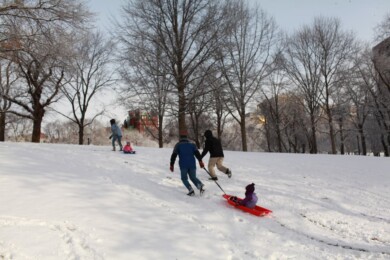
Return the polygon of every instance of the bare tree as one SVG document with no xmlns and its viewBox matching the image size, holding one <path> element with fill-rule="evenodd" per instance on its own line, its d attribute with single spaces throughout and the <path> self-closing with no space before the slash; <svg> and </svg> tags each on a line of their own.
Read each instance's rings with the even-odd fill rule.
<svg viewBox="0 0 390 260">
<path fill-rule="evenodd" d="M 285 127 L 288 123 L 285 108 L 287 104 L 289 98 L 287 94 L 289 83 L 286 73 L 283 69 L 282 59 L 279 58 L 275 59 L 275 68 L 272 74 L 268 78 L 266 86 L 263 87 L 261 91 L 263 95 L 264 101 L 261 105 L 262 110 L 268 112 L 263 114 L 268 116 L 265 119 L 265 124 L 268 128 L 270 124 L 276 135 L 277 151 L 282 152 L 286 150 L 286 146 L 283 141 L 282 134 Z M 266 136 L 270 137 L 268 134 Z M 270 148 L 270 144 L 268 147 Z"/>
<path fill-rule="evenodd" d="M 121 34 L 117 36 L 122 44 L 122 48 L 119 53 L 120 66 L 118 70 L 122 79 L 125 83 L 120 92 L 121 96 L 121 100 L 124 106 L 132 110 L 136 110 L 141 109 L 153 117 L 156 112 L 158 120 L 155 125 L 145 128 L 151 136 L 158 141 L 160 149 L 166 140 L 164 120 L 167 112 L 167 108 L 172 104 L 169 94 L 172 90 L 172 78 L 165 64 L 169 61 L 159 45 L 148 41 L 133 39 L 129 41 Z"/>
<path fill-rule="evenodd" d="M 390 53 L 389 49 L 390 43 L 390 38 L 387 38 L 373 48 L 372 63 L 374 67 L 375 75 L 372 76 L 376 81 L 376 87 L 372 94 L 374 98 L 376 111 L 375 110 L 375 115 L 377 119 L 378 124 L 381 128 L 383 132 L 381 134 L 381 140 L 384 150 L 385 156 L 390 156 L 390 61 L 389 57 Z"/>
<path fill-rule="evenodd" d="M 274 19 L 269 17 L 266 13 L 258 8 L 254 8 L 247 2 L 243 0 L 232 1 L 229 13 L 229 18 L 228 22 L 230 30 L 224 41 L 224 48 L 219 59 L 224 77 L 230 90 L 230 101 L 229 106 L 234 108 L 235 114 L 231 109 L 231 114 L 240 126 L 242 146 L 242 151 L 247 151 L 246 117 L 248 104 L 252 101 L 254 96 L 258 93 L 262 85 L 264 79 L 271 71 L 272 55 L 273 47 L 277 39 L 277 28 Z"/>
<path fill-rule="evenodd" d="M 85 22 L 91 15 L 91 13 L 87 12 L 83 0 L 4 0 L 0 10 L 0 20 L 3 24 L 0 28 L 0 54 L 20 49 L 22 47 L 20 43 L 21 39 L 31 38 L 41 33 L 39 30 L 27 31 L 17 34 L 10 33 L 12 30 L 12 26 L 10 26 L 9 21 L 11 19 L 15 21 L 24 21 L 29 24 L 34 24 L 38 27 L 50 27 L 58 26 L 65 23 L 69 27 L 74 27 L 83 26 Z"/>
<path fill-rule="evenodd" d="M 12 61 L 4 60 L 0 60 L 0 141 L 5 141 L 5 131 L 7 123 L 7 113 L 10 109 L 12 103 L 8 100 L 2 97 L 6 96 L 10 96 L 13 86 L 17 82 L 18 76 L 15 71 L 15 67 Z"/>
<path fill-rule="evenodd" d="M 223 77 L 216 67 L 212 72 L 208 74 L 205 80 L 205 84 L 209 87 L 207 88 L 212 92 L 208 92 L 206 102 L 211 106 L 209 114 L 210 118 L 214 120 L 216 126 L 209 128 L 216 128 L 217 136 L 218 139 L 222 140 L 222 137 L 226 123 L 230 114 L 228 109 L 226 105 L 229 99 L 229 91 Z M 232 113 L 232 108 L 230 110 Z"/>
<path fill-rule="evenodd" d="M 375 40 L 378 42 L 380 42 L 384 40 L 389 37 L 390 37 L 390 12 L 384 16 L 382 20 L 377 26 L 375 29 L 375 35 L 376 33 Z"/>
<path fill-rule="evenodd" d="M 366 46 L 359 54 L 355 56 L 355 70 L 354 77 L 349 80 L 349 83 L 346 83 L 347 93 L 354 108 L 350 117 L 352 122 L 358 133 L 361 146 L 361 154 L 367 155 L 367 146 L 365 129 L 365 125 L 373 107 L 374 102 L 372 93 L 373 95 L 375 93 L 376 83 L 374 76 L 374 66 L 371 57 L 371 51 Z"/>
<path fill-rule="evenodd" d="M 11 50 L 15 53 L 12 56 L 26 84 L 21 85 L 21 91 L 25 95 L 17 97 L 3 96 L 24 111 L 15 110 L 9 111 L 15 114 L 33 120 L 33 125 L 32 142 L 40 142 L 41 124 L 47 107 L 57 101 L 60 88 L 63 86 L 63 78 L 64 74 L 66 57 L 70 57 L 70 43 L 72 28 L 79 26 L 78 22 L 82 22 L 88 18 L 88 13 L 83 9 L 83 5 L 76 1 L 65 2 L 60 0 L 54 1 L 34 1 L 28 2 L 17 8 L 13 9 L 3 17 L 3 21 L 7 29 L 8 41 L 12 40 L 13 45 L 18 47 Z"/>
<path fill-rule="evenodd" d="M 310 129 L 308 141 L 310 150 L 310 153 L 318 153 L 317 138 L 317 124 L 320 114 L 320 93 L 322 92 L 321 77 L 321 59 L 316 53 L 317 44 L 312 36 L 312 31 L 308 26 L 304 26 L 289 38 L 287 47 L 284 53 L 284 63 L 285 69 L 290 79 L 297 88 L 297 96 L 302 98 L 300 100 L 310 119 Z"/>
<path fill-rule="evenodd" d="M 208 115 L 214 101 L 210 100 L 212 91 L 212 87 L 208 85 L 210 79 L 209 75 L 204 77 L 201 77 L 197 80 L 192 83 L 197 85 L 191 86 L 194 91 L 193 96 L 197 96 L 197 98 L 190 98 L 188 104 L 188 108 L 190 127 L 191 133 L 193 133 L 193 137 L 198 148 L 201 148 L 201 144 L 204 139 L 203 132 L 211 127 L 211 119 Z M 198 73 L 203 74 L 202 71 Z M 204 74 L 207 75 L 207 73 Z"/>
<path fill-rule="evenodd" d="M 63 63 L 58 59 L 61 52 L 60 48 L 65 50 L 65 46 L 63 45 L 64 39 L 55 41 L 56 36 L 52 35 L 53 39 L 47 44 L 43 44 L 44 40 L 40 43 L 33 41 L 26 41 L 23 45 L 23 51 L 18 51 L 15 56 L 20 72 L 26 83 L 22 85 L 24 95 L 16 97 L 6 96 L 7 99 L 22 109 L 24 112 L 13 110 L 11 112 L 17 115 L 31 119 L 34 123 L 32 137 L 32 142 L 40 142 L 41 125 L 45 112 L 46 107 L 57 101 L 59 91 L 62 86 L 62 82 L 65 68 Z M 52 34 L 46 31 L 45 34 Z"/>
<path fill-rule="evenodd" d="M 297 95 L 294 89 L 286 93 L 285 96 L 287 100 L 285 100 L 286 103 L 283 110 L 286 111 L 285 118 L 284 136 L 286 137 L 288 144 L 288 151 L 296 153 L 300 152 L 305 153 L 308 142 L 307 140 L 310 140 L 310 131 L 307 130 L 310 126 L 309 120 L 307 120 L 307 113 L 305 113 L 305 109 L 302 101 L 302 97 Z"/>
<path fill-rule="evenodd" d="M 149 46 L 154 46 L 167 58 L 161 60 L 161 65 L 172 79 L 176 92 L 177 97 L 179 130 L 188 129 L 185 122 L 189 99 L 191 82 L 200 75 L 194 75 L 194 72 L 210 58 L 217 46 L 218 40 L 218 32 L 223 25 L 222 18 L 225 10 L 222 5 L 225 1 L 199 0 L 169 0 L 165 1 L 153 0 L 134 0 L 128 2 L 123 8 L 124 20 L 118 27 L 117 35 L 122 35 L 122 43 L 133 45 L 135 41 L 147 41 Z"/>
<path fill-rule="evenodd" d="M 323 83 L 322 102 L 328 123 L 332 155 L 337 153 L 336 144 L 334 125 L 333 121 L 332 108 L 335 104 L 335 100 L 332 100 L 332 95 L 336 92 L 336 88 L 343 86 L 339 82 L 345 73 L 349 73 L 349 70 L 352 64 L 350 58 L 356 51 L 354 37 L 352 33 L 344 32 L 341 29 L 340 19 L 320 17 L 315 19 L 312 29 L 312 33 L 313 39 L 318 48 L 313 49 L 320 58 L 321 83 Z"/>
<path fill-rule="evenodd" d="M 79 141 L 80 146 L 84 143 L 84 131 L 87 126 L 93 123 L 96 118 L 104 113 L 104 108 L 96 112 L 87 119 L 87 114 L 90 110 L 90 105 L 96 95 L 109 88 L 115 83 L 114 74 L 112 66 L 114 44 L 110 41 L 105 40 L 100 32 L 88 32 L 78 42 L 74 44 L 74 55 L 69 76 L 68 84 L 61 89 L 64 95 L 71 105 L 71 111 L 72 115 L 70 116 L 58 111 L 56 111 L 78 125 Z"/>
<path fill-rule="evenodd" d="M 30 135 L 31 135 L 32 127 L 32 122 L 31 120 L 27 118 L 19 117 L 13 114 L 12 114 L 8 116 L 9 120 L 9 124 L 7 126 L 9 135 L 11 133 L 12 133 L 11 140 L 18 142 L 19 141 L 27 141 Z"/>
</svg>

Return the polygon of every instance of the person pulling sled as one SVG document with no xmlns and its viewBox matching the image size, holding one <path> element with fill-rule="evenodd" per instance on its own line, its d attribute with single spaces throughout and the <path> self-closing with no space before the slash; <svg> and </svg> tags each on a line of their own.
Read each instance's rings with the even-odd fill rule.
<svg viewBox="0 0 390 260">
<path fill-rule="evenodd" d="M 212 131 L 210 130 L 206 130 L 204 134 L 205 139 L 206 137 L 204 148 L 202 152 L 201 157 L 202 159 L 209 151 L 210 155 L 210 156 L 208 164 L 208 170 L 211 177 L 208 179 L 216 181 L 218 178 L 216 175 L 215 171 L 215 167 L 216 165 L 218 170 L 224 173 L 230 178 L 232 177 L 232 173 L 230 169 L 225 167 L 223 164 L 224 156 L 223 149 L 220 140 L 213 136 Z"/>
<path fill-rule="evenodd" d="M 180 131 L 180 140 L 175 146 L 172 153 L 170 160 L 170 171 L 173 172 L 176 158 L 179 156 L 179 164 L 181 176 L 181 179 L 184 185 L 188 190 L 188 196 L 194 196 L 195 194 L 194 190 L 188 180 L 188 177 L 200 192 L 202 195 L 204 191 L 204 185 L 196 176 L 196 165 L 195 156 L 198 160 L 200 168 L 204 168 L 204 164 L 201 157 L 200 153 L 195 144 L 190 142 L 187 137 L 187 131 Z"/>
</svg>

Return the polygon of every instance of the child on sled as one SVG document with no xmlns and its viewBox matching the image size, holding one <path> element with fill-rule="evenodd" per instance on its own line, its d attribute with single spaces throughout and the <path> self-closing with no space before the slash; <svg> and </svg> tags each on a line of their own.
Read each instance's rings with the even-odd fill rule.
<svg viewBox="0 0 390 260">
<path fill-rule="evenodd" d="M 236 198 L 238 197 L 231 197 L 230 199 L 236 203 L 236 205 L 241 205 L 249 208 L 253 208 L 255 207 L 258 200 L 258 199 L 255 192 L 254 194 L 255 186 L 254 188 L 255 184 L 253 183 L 246 186 L 245 198 L 242 200 L 240 201 Z"/>
<path fill-rule="evenodd" d="M 123 148 L 123 152 L 126 153 L 135 153 L 135 152 L 132 147 L 129 141 L 127 141 L 125 146 Z"/>
</svg>

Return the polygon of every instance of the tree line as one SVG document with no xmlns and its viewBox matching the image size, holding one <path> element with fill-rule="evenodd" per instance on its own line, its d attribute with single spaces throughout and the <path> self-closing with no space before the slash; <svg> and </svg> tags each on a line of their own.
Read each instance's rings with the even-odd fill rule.
<svg viewBox="0 0 390 260">
<path fill-rule="evenodd" d="M 121 7 L 120 19 L 113 21 L 112 33 L 108 36 L 93 30 L 93 16 L 82 1 L 64 1 L 58 0 L 32 1 L 6 1 L 0 9 L 1 30 L 0 35 L 1 74 L 0 99 L 0 140 L 4 140 L 4 128 L 14 116 L 28 118 L 33 122 L 32 142 L 38 142 L 43 116 L 60 99 L 68 100 L 72 114 L 56 111 L 72 122 L 78 130 L 80 145 L 84 142 L 84 129 L 106 111 L 102 110 L 91 116 L 87 112 L 93 99 L 102 91 L 115 88 L 120 97 L 118 101 L 129 109 L 141 109 L 158 116 L 159 124 L 149 130 L 149 135 L 162 147 L 182 130 L 188 130 L 191 138 L 200 147 L 205 129 L 213 129 L 225 146 L 243 151 L 262 150 L 271 152 L 348 153 L 353 152 L 365 155 L 370 152 L 390 156 L 390 60 L 385 47 L 372 46 L 357 39 L 354 33 L 343 29 L 339 19 L 332 17 L 317 17 L 310 23 L 289 34 L 284 33 L 272 17 L 259 7 L 243 0 L 226 1 L 198 0 L 127 0 Z M 390 36 L 390 16 L 386 16 L 377 28 L 378 43 Z"/>
</svg>

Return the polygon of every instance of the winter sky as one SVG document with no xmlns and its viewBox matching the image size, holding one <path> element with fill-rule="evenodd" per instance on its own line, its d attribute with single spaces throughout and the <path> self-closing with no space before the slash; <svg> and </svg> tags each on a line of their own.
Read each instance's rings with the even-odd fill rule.
<svg viewBox="0 0 390 260">
<path fill-rule="evenodd" d="M 302 25 L 311 23 L 314 17 L 321 16 L 328 16 L 340 18 L 344 29 L 354 31 L 359 39 L 364 40 L 369 42 L 373 42 L 374 34 L 374 29 L 384 18 L 386 14 L 390 12 L 390 0 L 271 0 L 250 0 L 254 3 L 256 3 L 270 15 L 274 17 L 280 28 L 290 33 L 297 29 Z M 110 17 L 115 17 L 115 19 L 120 19 L 119 15 L 121 5 L 127 0 L 90 0 L 89 3 L 93 11 L 98 14 L 98 25 L 104 30 L 109 30 L 109 25 Z"/>
</svg>

